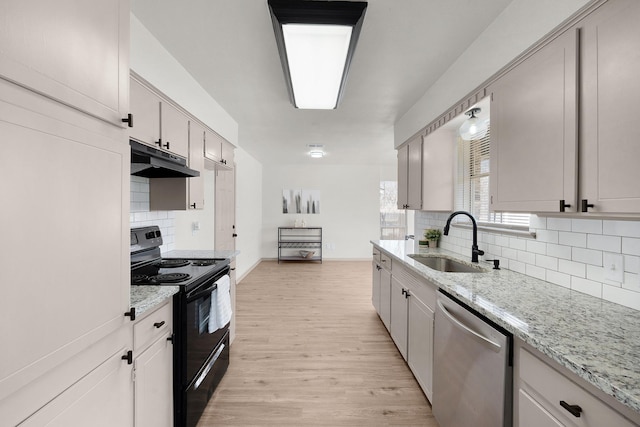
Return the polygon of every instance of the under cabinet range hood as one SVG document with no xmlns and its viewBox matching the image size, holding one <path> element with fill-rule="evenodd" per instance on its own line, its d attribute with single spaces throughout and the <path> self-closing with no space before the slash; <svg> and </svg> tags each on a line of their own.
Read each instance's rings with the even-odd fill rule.
<svg viewBox="0 0 640 427">
<path fill-rule="evenodd" d="M 131 153 L 131 175 L 152 178 L 162 178 L 195 177 L 200 176 L 200 172 L 186 167 L 186 159 L 144 144 L 139 143 L 130 139 Z"/>
</svg>

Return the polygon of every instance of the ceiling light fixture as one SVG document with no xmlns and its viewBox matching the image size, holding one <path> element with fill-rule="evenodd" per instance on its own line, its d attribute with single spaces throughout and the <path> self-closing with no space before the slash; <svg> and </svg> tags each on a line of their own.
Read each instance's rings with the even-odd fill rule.
<svg viewBox="0 0 640 427">
<path fill-rule="evenodd" d="M 325 153 L 323 149 L 323 145 L 319 144 L 312 144 L 308 145 L 308 147 L 310 149 L 309 153 L 308 153 L 310 157 L 315 158 L 321 158 L 323 157 Z"/>
<path fill-rule="evenodd" d="M 291 102 L 298 109 L 336 109 L 341 99 L 350 65 L 355 49 L 368 2 L 329 1 L 274 0 L 268 0 L 277 45 Z"/>
<path fill-rule="evenodd" d="M 462 139 L 469 141 L 475 139 L 480 139 L 486 136 L 488 128 L 486 121 L 479 119 L 475 114 L 481 112 L 481 109 L 476 107 L 469 110 L 464 113 L 469 116 L 469 119 L 465 120 L 461 127 L 459 128 L 459 132 Z"/>
</svg>

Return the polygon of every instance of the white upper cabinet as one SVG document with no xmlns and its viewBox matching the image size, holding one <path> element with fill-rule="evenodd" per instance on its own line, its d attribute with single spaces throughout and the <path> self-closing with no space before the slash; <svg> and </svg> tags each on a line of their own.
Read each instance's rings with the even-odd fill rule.
<svg viewBox="0 0 640 427">
<path fill-rule="evenodd" d="M 204 206 L 204 154 L 204 141 L 205 129 L 201 125 L 194 121 L 189 121 L 189 168 L 200 171 L 200 176 L 194 177 L 188 179 L 189 191 L 189 209 L 202 209 Z"/>
<path fill-rule="evenodd" d="M 582 103 L 580 161 L 580 211 L 584 205 L 594 205 L 587 208 L 587 212 L 626 213 L 640 213 L 640 170 L 638 163 L 640 148 L 635 133 L 638 117 L 637 108 L 640 91 L 640 24 L 640 3 L 636 0 L 618 0 L 607 2 L 586 18 L 580 26 L 581 35 L 582 89 L 581 99 Z"/>
<path fill-rule="evenodd" d="M 231 170 L 234 166 L 234 153 L 235 147 L 215 132 L 206 129 L 205 136 L 205 145 L 204 149 L 205 165 L 208 169 L 225 170 Z"/>
<path fill-rule="evenodd" d="M 456 147 L 456 138 L 455 131 L 443 129 L 439 129 L 425 137 L 423 143 L 423 153 L 422 210 L 429 211 L 449 211 L 453 210 L 454 189 L 454 163 Z"/>
<path fill-rule="evenodd" d="M 27 0 L 8 0 L 0 2 L 0 77 L 14 82 L 118 126 L 126 126 L 120 120 L 128 114 L 129 50 L 129 18 L 130 9 L 128 0 L 69 0 L 49 1 Z"/>
<path fill-rule="evenodd" d="M 418 136 L 398 149 L 398 196 L 397 201 L 398 209 L 409 209 L 418 210 L 422 208 L 422 136 Z"/>
<path fill-rule="evenodd" d="M 515 212 L 559 212 L 561 200 L 565 201 L 565 211 L 576 212 L 577 166 L 577 37 L 575 30 L 568 30 L 533 54 L 500 78 L 489 89 L 491 96 L 491 167 L 490 189 L 492 210 Z"/>
<path fill-rule="evenodd" d="M 161 109 L 160 121 L 161 125 L 160 131 L 161 141 L 160 147 L 166 150 L 186 158 L 189 158 L 189 119 L 175 107 L 166 101 L 163 100 L 160 105 Z"/>
</svg>

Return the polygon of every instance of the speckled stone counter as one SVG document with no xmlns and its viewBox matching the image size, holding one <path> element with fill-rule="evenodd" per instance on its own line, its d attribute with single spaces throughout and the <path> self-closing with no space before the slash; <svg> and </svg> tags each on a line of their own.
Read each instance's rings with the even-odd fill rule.
<svg viewBox="0 0 640 427">
<path fill-rule="evenodd" d="M 486 273 L 446 273 L 431 269 L 412 259 L 409 255 L 416 254 L 426 255 L 430 254 L 443 256 L 470 264 L 470 252 L 468 258 L 440 249 L 419 249 L 415 241 L 371 241 L 374 245 L 390 255 L 394 262 L 401 261 L 408 268 L 469 305 L 513 334 L 604 392 L 635 411 L 640 413 L 640 312 L 508 270 L 491 270 L 492 264 L 480 262 L 480 266 L 486 268 Z"/>
<path fill-rule="evenodd" d="M 170 298 L 179 291 L 179 286 L 143 286 L 131 285 L 131 307 L 136 307 L 136 316 L 140 316 L 145 312 L 151 310 L 169 298 Z"/>
</svg>

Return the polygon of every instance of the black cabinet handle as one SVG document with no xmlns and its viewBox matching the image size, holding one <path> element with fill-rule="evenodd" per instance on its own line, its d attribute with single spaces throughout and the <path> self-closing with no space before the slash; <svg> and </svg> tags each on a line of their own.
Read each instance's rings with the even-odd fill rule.
<svg viewBox="0 0 640 427">
<path fill-rule="evenodd" d="M 578 405 L 571 405 L 567 403 L 564 401 L 560 401 L 560 405 L 566 410 L 571 413 L 574 417 L 581 417 L 582 408 Z"/>
<path fill-rule="evenodd" d="M 133 117 L 131 113 L 129 113 L 126 118 L 122 118 L 121 121 L 124 123 L 128 123 L 128 127 L 133 127 Z"/>
<path fill-rule="evenodd" d="M 405 297 L 406 299 L 411 296 L 410 292 L 408 291 L 410 290 L 405 290 Z"/>
<path fill-rule="evenodd" d="M 167 336 L 167 341 L 168 341 L 172 343 L 174 342 L 174 334 L 171 334 L 168 338 Z"/>
<path fill-rule="evenodd" d="M 589 204 L 587 199 L 582 199 L 581 202 L 581 212 L 588 212 L 588 208 L 593 208 L 594 206 L 594 204 Z"/>
<path fill-rule="evenodd" d="M 193 209 L 196 209 L 196 203 L 194 203 L 190 205 Z"/>
<path fill-rule="evenodd" d="M 559 201 L 559 208 L 560 212 L 565 212 L 565 208 L 568 208 L 572 206 L 570 204 L 566 204 L 564 199 L 563 199 Z"/>
<path fill-rule="evenodd" d="M 152 325 L 156 328 L 161 328 L 165 323 L 165 321 L 160 321 L 162 322 L 157 322 Z"/>
<path fill-rule="evenodd" d="M 233 232 L 232 237 L 237 237 L 238 236 L 235 232 L 234 234 Z"/>
<path fill-rule="evenodd" d="M 135 307 L 131 307 L 129 312 L 125 312 L 123 316 L 130 317 L 130 320 L 133 321 L 136 319 L 136 312 Z"/>
<path fill-rule="evenodd" d="M 164 148 L 169 149 L 170 149 L 170 142 L 168 141 L 167 140 L 166 144 L 163 145 Z"/>
<path fill-rule="evenodd" d="M 121 357 L 122 360 L 126 360 L 127 362 L 127 364 L 131 365 L 133 362 L 132 352 L 130 349 L 126 354 Z"/>
</svg>

